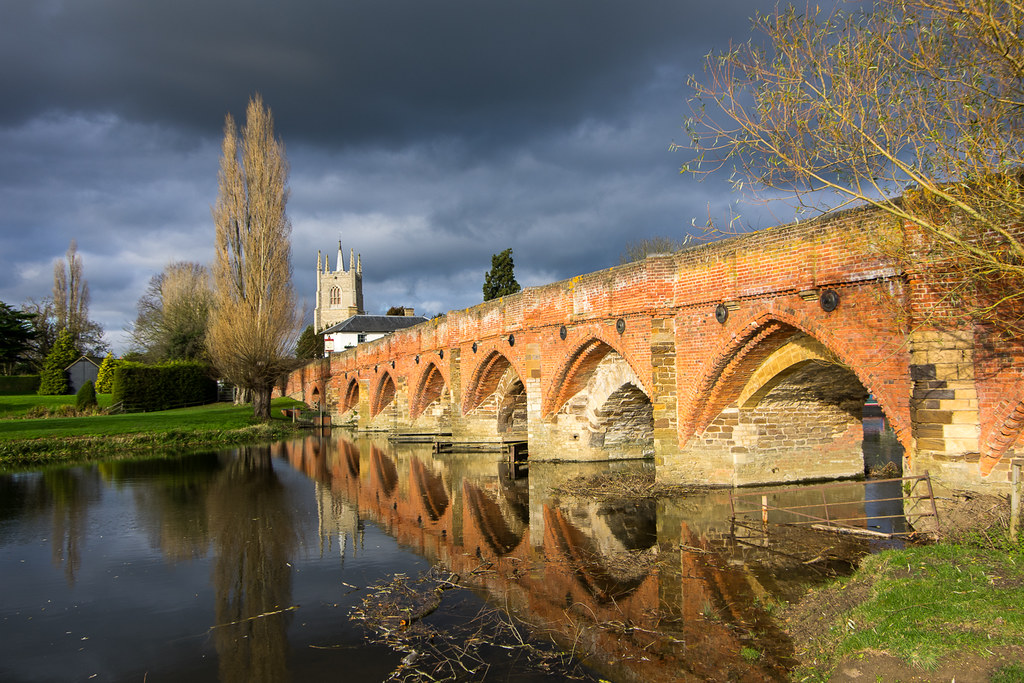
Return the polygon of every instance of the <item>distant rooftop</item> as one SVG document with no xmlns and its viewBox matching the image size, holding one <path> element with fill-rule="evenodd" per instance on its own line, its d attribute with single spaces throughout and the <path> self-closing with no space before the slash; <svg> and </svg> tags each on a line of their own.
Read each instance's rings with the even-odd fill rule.
<svg viewBox="0 0 1024 683">
<path fill-rule="evenodd" d="M 421 316 L 371 315 L 355 315 L 324 330 L 321 334 L 340 333 L 389 333 L 421 323 L 427 322 L 427 318 Z"/>
</svg>

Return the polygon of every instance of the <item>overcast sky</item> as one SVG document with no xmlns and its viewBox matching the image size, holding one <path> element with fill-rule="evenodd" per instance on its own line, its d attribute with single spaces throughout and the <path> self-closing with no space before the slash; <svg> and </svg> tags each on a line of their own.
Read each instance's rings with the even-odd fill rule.
<svg viewBox="0 0 1024 683">
<path fill-rule="evenodd" d="M 427 316 L 480 303 L 483 278 L 493 253 L 513 247 L 517 278 L 523 286 L 538 285 L 616 264 L 627 242 L 659 234 L 680 238 L 709 215 L 721 217 L 739 200 L 724 178 L 699 181 L 678 173 L 688 154 L 668 151 L 672 141 L 683 141 L 689 73 L 702 73 L 704 54 L 750 38 L 750 17 L 774 3 L 747 0 L 214 0 L 0 0 L 0 300 L 16 306 L 51 295 L 54 262 L 77 239 L 92 297 L 90 312 L 117 352 L 125 350 L 126 329 L 149 279 L 174 259 L 211 263 L 213 251 L 212 207 L 225 113 L 242 122 L 249 95 L 259 91 L 272 111 L 290 162 L 293 279 L 299 301 L 313 305 L 317 249 L 329 253 L 333 269 L 338 240 L 363 256 L 365 306 L 371 314 L 404 304 Z M 791 219 L 786 208 L 739 204 L 745 222 L 758 227 Z"/>
</svg>

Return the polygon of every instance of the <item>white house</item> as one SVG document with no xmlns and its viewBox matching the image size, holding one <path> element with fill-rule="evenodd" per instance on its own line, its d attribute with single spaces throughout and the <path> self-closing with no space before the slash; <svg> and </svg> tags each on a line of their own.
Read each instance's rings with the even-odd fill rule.
<svg viewBox="0 0 1024 683">
<path fill-rule="evenodd" d="M 358 344 L 381 338 L 397 330 L 403 329 L 427 321 L 425 317 L 415 315 L 413 309 L 406 309 L 405 315 L 355 315 L 324 330 L 324 353 L 337 352 L 352 348 Z"/>
</svg>

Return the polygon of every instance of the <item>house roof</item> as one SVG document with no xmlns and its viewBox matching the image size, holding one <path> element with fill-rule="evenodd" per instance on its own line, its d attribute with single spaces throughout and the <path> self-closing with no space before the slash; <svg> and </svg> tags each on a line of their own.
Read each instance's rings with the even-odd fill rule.
<svg viewBox="0 0 1024 683">
<path fill-rule="evenodd" d="M 320 334 L 341 333 L 375 333 L 382 332 L 387 333 L 406 328 L 423 322 L 427 322 L 427 318 L 419 316 L 355 315 L 325 330 Z"/>
</svg>

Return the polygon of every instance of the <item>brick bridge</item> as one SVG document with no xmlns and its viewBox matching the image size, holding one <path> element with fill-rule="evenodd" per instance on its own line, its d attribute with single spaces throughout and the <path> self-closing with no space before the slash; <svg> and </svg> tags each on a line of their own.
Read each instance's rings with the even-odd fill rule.
<svg viewBox="0 0 1024 683">
<path fill-rule="evenodd" d="M 853 210 L 810 222 L 770 229 L 565 280 L 456 312 L 308 365 L 289 376 L 286 392 L 311 404 L 325 402 L 335 424 L 349 422 L 363 430 L 450 434 L 455 442 L 527 440 L 531 460 L 599 460 L 653 456 L 660 481 L 737 485 L 861 475 L 864 400 L 873 395 L 904 449 L 905 473 L 929 472 L 949 485 L 972 487 L 1008 486 L 1010 456 L 1024 447 L 1020 429 L 1024 423 L 1024 349 L 994 343 L 980 330 L 937 326 L 936 297 L 911 273 L 901 272 L 871 249 L 872 228 L 880 218 L 873 210 Z"/>
</svg>

